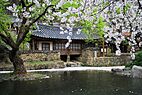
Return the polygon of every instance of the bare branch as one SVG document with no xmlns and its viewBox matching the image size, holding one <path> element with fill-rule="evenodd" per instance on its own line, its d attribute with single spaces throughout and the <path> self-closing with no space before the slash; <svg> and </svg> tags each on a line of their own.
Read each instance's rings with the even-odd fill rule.
<svg viewBox="0 0 142 95">
<path fill-rule="evenodd" d="M 139 8 L 138 7 L 136 14 L 136 15 L 132 21 L 132 22 L 135 21 L 138 16 L 139 12 Z"/>
<path fill-rule="evenodd" d="M 26 7 L 27 9 L 33 6 L 35 4 L 33 3 L 31 4 Z"/>
<path fill-rule="evenodd" d="M 26 37 L 26 36 L 28 33 L 30 29 L 28 25 L 26 28 L 26 26 L 22 28 L 18 31 L 20 31 L 18 35 L 17 41 L 16 42 L 17 46 L 21 46 L 20 45 L 22 42 Z"/>
<path fill-rule="evenodd" d="M 23 8 L 27 6 L 26 5 L 24 1 L 25 0 L 21 0 L 21 3 Z"/>
<path fill-rule="evenodd" d="M 140 0 L 136 0 L 138 1 L 139 9 L 142 9 L 142 4 L 141 6 Z"/>
<path fill-rule="evenodd" d="M 83 12 L 85 9 L 87 1 L 85 0 L 85 3 L 83 7 Z"/>
<path fill-rule="evenodd" d="M 114 1 L 110 3 L 97 13 L 98 14 L 105 10 L 107 8 L 112 4 L 114 4 Z"/>
<path fill-rule="evenodd" d="M 16 44 L 14 42 L 11 38 L 4 35 L 5 34 L 0 33 L 0 36 L 2 40 L 3 41 L 12 48 L 17 48 Z"/>
</svg>

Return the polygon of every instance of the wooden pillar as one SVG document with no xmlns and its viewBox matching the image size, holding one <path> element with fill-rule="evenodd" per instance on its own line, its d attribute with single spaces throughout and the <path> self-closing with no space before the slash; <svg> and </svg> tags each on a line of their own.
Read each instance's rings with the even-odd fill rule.
<svg viewBox="0 0 142 95">
<path fill-rule="evenodd" d="M 70 50 L 68 46 L 67 51 L 67 62 L 70 62 Z"/>
<path fill-rule="evenodd" d="M 32 50 L 35 50 L 35 45 L 34 47 L 35 43 L 34 45 L 34 40 L 32 40 Z"/>
</svg>

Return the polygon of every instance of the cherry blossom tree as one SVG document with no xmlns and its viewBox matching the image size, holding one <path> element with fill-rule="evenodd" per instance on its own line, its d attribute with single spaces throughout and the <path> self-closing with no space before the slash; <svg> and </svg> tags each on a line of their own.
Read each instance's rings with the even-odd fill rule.
<svg viewBox="0 0 142 95">
<path fill-rule="evenodd" d="M 39 0 L 41 1 L 35 0 L 4 0 L 0 1 L 6 6 L 2 6 L 2 8 L 0 9 L 4 10 L 5 8 L 11 12 L 12 16 L 16 18 L 12 23 L 13 23 L 13 27 L 6 28 L 6 27 L 2 30 L 0 32 L 0 36 L 2 40 L 6 44 L 10 46 L 10 59 L 13 64 L 14 68 L 14 73 L 19 74 L 25 74 L 26 72 L 26 70 L 23 64 L 23 60 L 20 58 L 18 54 L 19 48 L 21 44 L 24 40 L 30 31 L 32 28 L 33 30 L 34 23 L 41 19 L 43 19 L 43 17 L 47 17 L 49 15 L 47 14 L 52 14 L 53 11 L 58 10 L 57 6 L 56 8 L 56 4 L 58 3 L 58 0 L 52 0 L 52 2 L 48 0 Z M 12 32 L 9 30 L 14 30 L 12 29 L 16 30 L 15 37 L 15 39 L 14 40 L 10 33 Z M 5 20 L 1 19 L 2 20 L 1 22 L 5 22 Z M 1 25 L 3 25 L 5 24 L 1 23 Z"/>
<path fill-rule="evenodd" d="M 106 19 L 106 21 L 108 24 L 108 28 L 106 30 L 105 38 L 107 39 L 106 42 L 108 42 L 113 41 L 115 44 L 117 49 L 116 51 L 116 55 L 121 55 L 120 44 L 123 42 L 121 41 L 127 40 L 129 44 L 131 47 L 131 51 L 130 51 L 132 59 L 135 59 L 135 49 L 136 45 L 138 47 L 142 46 L 140 44 L 142 40 L 140 39 L 139 40 L 136 38 L 140 38 L 140 35 L 142 32 L 142 26 L 141 28 L 142 22 L 141 23 L 142 17 L 142 9 L 140 0 L 119 0 L 115 2 L 111 1 L 114 2 L 108 6 L 110 7 L 108 7 L 104 10 L 103 14 Z M 124 35 L 127 33 L 129 35 Z M 105 13 L 106 12 L 108 13 Z"/>
</svg>

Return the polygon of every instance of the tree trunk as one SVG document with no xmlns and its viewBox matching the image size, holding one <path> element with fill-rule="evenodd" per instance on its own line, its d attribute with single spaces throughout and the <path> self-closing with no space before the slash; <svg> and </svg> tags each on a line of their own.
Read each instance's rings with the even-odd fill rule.
<svg viewBox="0 0 142 95">
<path fill-rule="evenodd" d="M 10 59 L 13 64 L 14 68 L 14 74 L 26 74 L 27 73 L 26 69 L 24 65 L 24 62 L 23 61 L 17 53 L 17 50 L 12 50 L 10 53 Z"/>
<path fill-rule="evenodd" d="M 102 42 L 103 52 L 103 57 L 105 57 L 105 40 L 104 37 L 102 41 L 104 42 Z"/>
</svg>

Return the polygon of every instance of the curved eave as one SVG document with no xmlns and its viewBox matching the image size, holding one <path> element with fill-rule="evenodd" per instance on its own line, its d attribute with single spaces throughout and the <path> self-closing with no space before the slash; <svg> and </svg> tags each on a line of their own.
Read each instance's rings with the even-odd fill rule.
<svg viewBox="0 0 142 95">
<path fill-rule="evenodd" d="M 67 40 L 67 38 L 57 37 L 59 38 L 55 37 L 49 37 L 41 35 L 33 34 L 32 35 L 34 36 L 44 38 L 57 39 L 62 39 Z M 86 40 L 88 38 L 72 38 L 70 39 L 77 40 Z M 98 38 L 94 38 L 94 40 L 100 39 Z"/>
</svg>

